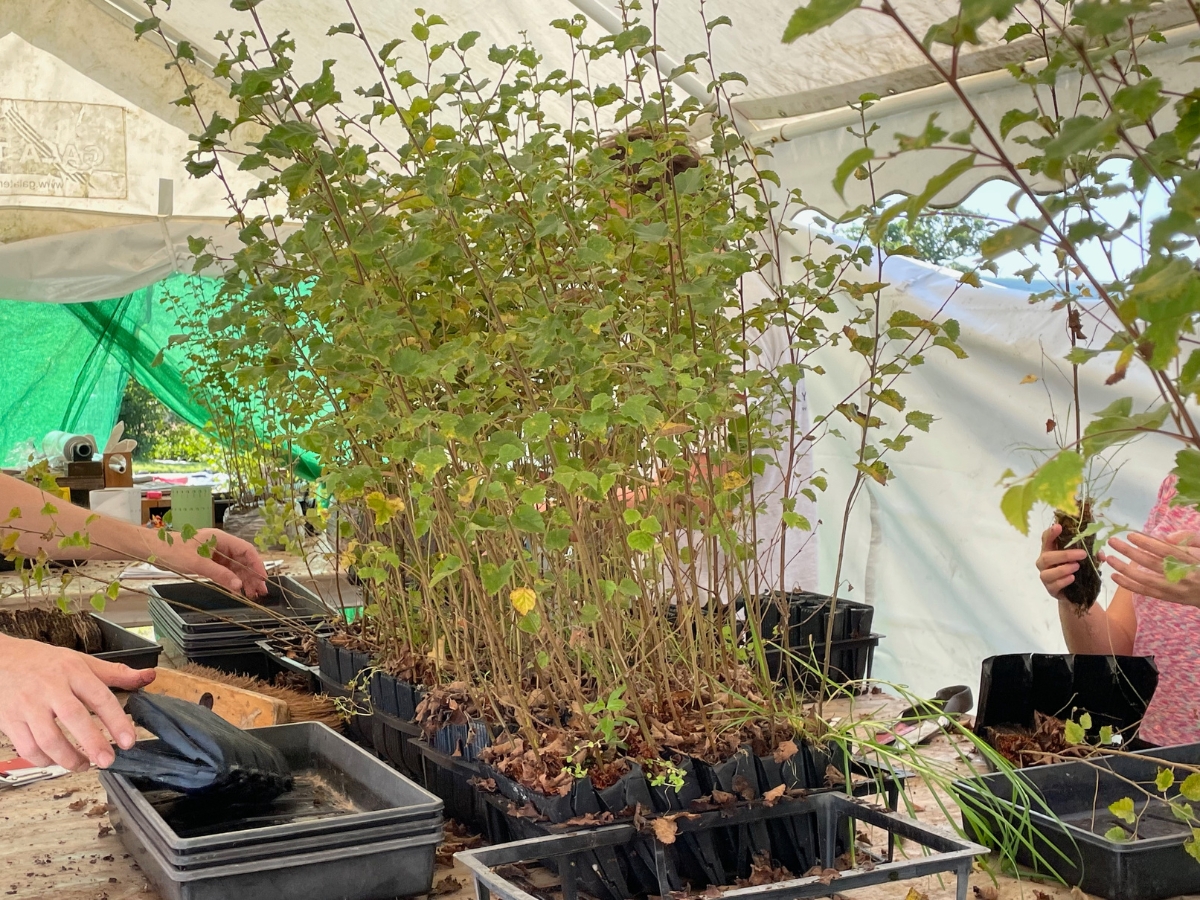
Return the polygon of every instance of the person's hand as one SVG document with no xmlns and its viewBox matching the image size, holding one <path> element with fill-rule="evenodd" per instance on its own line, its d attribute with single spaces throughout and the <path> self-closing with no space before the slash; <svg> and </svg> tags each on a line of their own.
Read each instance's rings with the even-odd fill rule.
<svg viewBox="0 0 1200 900">
<path fill-rule="evenodd" d="M 1133 593 L 1170 602 L 1200 607 L 1200 568 L 1187 571 L 1180 580 L 1173 583 L 1165 575 L 1166 559 L 1171 558 L 1184 565 L 1200 566 L 1200 535 L 1192 532 L 1176 532 L 1162 539 L 1135 532 L 1129 534 L 1128 541 L 1113 538 L 1107 543 L 1110 549 L 1129 559 L 1123 559 L 1109 555 L 1105 559 L 1115 570 L 1112 580 Z"/>
<path fill-rule="evenodd" d="M 1042 550 L 1036 562 L 1042 584 L 1050 596 L 1057 600 L 1062 600 L 1061 592 L 1075 581 L 1075 574 L 1079 569 L 1081 563 L 1087 556 L 1086 550 L 1081 546 L 1058 550 L 1056 541 L 1062 530 L 1062 526 L 1055 523 L 1042 533 Z"/>
<path fill-rule="evenodd" d="M 80 653 L 31 640 L 0 636 L 0 729 L 11 739 L 18 754 L 38 766 L 56 764 L 71 770 L 87 769 L 88 762 L 105 768 L 113 763 L 116 754 L 90 715 L 94 712 L 121 748 L 129 749 L 136 740 L 134 725 L 109 688 L 114 687 L 132 692 L 154 681 L 154 670 L 133 670 L 126 666 L 99 660 Z M 67 739 L 59 724 L 76 740 L 79 750 Z"/>
<path fill-rule="evenodd" d="M 229 592 L 254 599 L 267 593 L 265 565 L 256 548 L 248 542 L 219 529 L 206 528 L 199 530 L 186 542 L 177 534 L 172 534 L 173 544 L 162 546 L 155 554 L 170 568 L 181 575 L 193 575 L 209 579 Z M 198 548 L 215 539 L 210 557 L 201 556 Z"/>
</svg>

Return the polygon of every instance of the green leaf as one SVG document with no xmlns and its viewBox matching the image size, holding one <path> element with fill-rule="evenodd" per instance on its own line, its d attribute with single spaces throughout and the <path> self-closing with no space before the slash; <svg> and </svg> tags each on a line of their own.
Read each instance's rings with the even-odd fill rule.
<svg viewBox="0 0 1200 900">
<path fill-rule="evenodd" d="M 801 37 L 812 34 L 832 24 L 861 5 L 862 0 L 813 0 L 806 6 L 798 7 L 793 13 L 785 29 L 782 39 L 784 43 L 791 43 Z"/>
<path fill-rule="evenodd" d="M 181 537 L 185 542 L 191 540 L 197 534 L 197 529 L 189 523 L 185 523 L 180 530 Z"/>
<path fill-rule="evenodd" d="M 520 531 L 540 534 L 546 532 L 546 526 L 542 515 L 533 505 L 523 504 L 516 508 L 510 518 L 511 524 Z"/>
<path fill-rule="evenodd" d="M 534 609 L 517 620 L 517 628 L 523 632 L 536 635 L 541 629 L 541 619 L 538 612 Z"/>
<path fill-rule="evenodd" d="M 1175 779 L 1174 772 L 1170 769 L 1160 768 L 1155 779 L 1155 786 L 1160 793 L 1164 793 L 1174 785 Z"/>
<path fill-rule="evenodd" d="M 1179 502 L 1189 505 L 1195 505 L 1200 502 L 1200 451 L 1192 448 L 1186 448 L 1176 453 L 1176 464 L 1172 471 L 1177 477 L 1176 488 Z"/>
<path fill-rule="evenodd" d="M 457 41 L 457 46 L 460 51 L 465 51 L 473 47 L 480 36 L 480 32 L 476 31 L 470 31 L 463 34 Z"/>
<path fill-rule="evenodd" d="M 1017 223 L 998 230 L 981 243 L 980 251 L 985 259 L 993 260 L 1011 252 L 1015 252 L 1039 242 L 1046 225 L 1044 221 L 1036 219 L 1023 219 Z"/>
<path fill-rule="evenodd" d="M 626 538 L 627 543 L 631 549 L 645 553 L 652 551 L 655 545 L 655 539 L 653 535 L 644 531 L 639 530 L 630 532 Z"/>
<path fill-rule="evenodd" d="M 560 552 L 566 550 L 570 543 L 570 535 L 571 533 L 569 529 L 553 529 L 548 531 L 543 541 L 543 545 L 547 551 Z"/>
<path fill-rule="evenodd" d="M 1007 29 L 1003 37 L 1004 41 L 1010 43 L 1025 35 L 1032 33 L 1033 29 L 1032 25 L 1026 22 L 1021 22 L 1012 25 Z"/>
<path fill-rule="evenodd" d="M 1200 829 L 1192 828 L 1192 837 L 1183 844 L 1184 851 L 1196 861 L 1200 863 Z"/>
<path fill-rule="evenodd" d="M 1193 802 L 1200 802 L 1200 773 L 1192 773 L 1186 777 L 1180 786 L 1179 791 L 1182 796 L 1187 800 Z"/>
<path fill-rule="evenodd" d="M 1086 738 L 1086 731 L 1080 724 L 1074 721 L 1067 721 L 1064 725 L 1064 739 L 1068 744 L 1075 745 L 1084 743 Z"/>
<path fill-rule="evenodd" d="M 115 580 L 106 585 L 105 593 L 108 599 L 115 601 L 119 596 L 121 588 L 120 581 Z"/>
<path fill-rule="evenodd" d="M 874 150 L 868 147 L 864 147 L 856 150 L 846 157 L 838 167 L 833 180 L 833 186 L 839 195 L 844 198 L 844 187 L 847 180 L 853 172 L 865 163 L 874 158 Z"/>
<path fill-rule="evenodd" d="M 1119 843 L 1124 842 L 1128 840 L 1128 834 L 1125 829 L 1119 826 L 1113 826 L 1105 832 L 1104 836 L 1107 840 Z"/>
<path fill-rule="evenodd" d="M 923 432 L 929 432 L 930 426 L 936 419 L 930 414 L 914 410 L 906 414 L 905 420 L 908 425 Z"/>
<path fill-rule="evenodd" d="M 511 560 L 499 567 L 491 563 L 483 563 L 480 567 L 480 578 L 486 591 L 493 594 L 498 593 L 510 582 L 515 566 L 515 562 Z"/>
<path fill-rule="evenodd" d="M 107 603 L 105 595 L 102 592 L 96 591 L 89 599 L 90 606 L 98 612 L 103 613 L 106 607 Z"/>
<path fill-rule="evenodd" d="M 1164 561 L 1163 569 L 1166 580 L 1172 584 L 1177 584 L 1198 568 L 1196 564 L 1179 560 L 1173 557 L 1168 556 Z"/>
<path fill-rule="evenodd" d="M 1083 456 L 1073 451 L 1061 451 L 1035 471 L 1027 482 L 1010 488 L 1002 498 L 1001 507 L 1008 521 L 1023 534 L 1028 534 L 1029 525 L 1028 516 L 1035 503 L 1042 502 L 1056 509 L 1074 511 L 1076 507 L 1075 498 L 1083 476 Z"/>
<path fill-rule="evenodd" d="M 1089 712 L 1083 712 L 1080 716 L 1078 722 L 1085 731 L 1091 730 L 1093 722 Z"/>
<path fill-rule="evenodd" d="M 1112 726 L 1104 725 L 1099 730 L 1098 738 L 1100 746 L 1105 747 L 1112 745 L 1113 741 L 1113 730 Z"/>
<path fill-rule="evenodd" d="M 442 559 L 435 567 L 430 580 L 430 587 L 444 579 L 457 572 L 462 568 L 462 562 L 459 557 L 451 554 Z"/>
<path fill-rule="evenodd" d="M 1109 805 L 1108 811 L 1118 819 L 1132 825 L 1137 820 L 1134 802 L 1129 796 L 1118 800 Z"/>
<path fill-rule="evenodd" d="M 161 23 L 160 18 L 152 16 L 135 23 L 134 28 L 135 37 L 139 38 L 144 34 L 158 29 Z"/>
<path fill-rule="evenodd" d="M 1169 804 L 1174 817 L 1181 822 L 1190 823 L 1195 821 L 1195 814 L 1193 808 L 1190 804 L 1184 803 L 1173 802 Z"/>
<path fill-rule="evenodd" d="M 1131 415 L 1132 398 L 1123 398 L 1099 413 L 1088 425 L 1084 432 L 1082 447 L 1085 457 L 1092 457 L 1117 444 L 1136 438 L 1147 431 L 1160 429 L 1170 413 L 1170 408 L 1166 403 L 1148 412 Z"/>
<path fill-rule="evenodd" d="M 637 239 L 651 243 L 657 243 L 662 241 L 667 237 L 669 226 L 667 222 L 656 222 L 652 223 L 635 223 L 632 229 Z"/>
</svg>

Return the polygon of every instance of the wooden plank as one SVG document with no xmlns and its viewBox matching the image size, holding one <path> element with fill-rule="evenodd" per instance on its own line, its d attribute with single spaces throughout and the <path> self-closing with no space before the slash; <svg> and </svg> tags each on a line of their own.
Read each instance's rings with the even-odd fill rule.
<svg viewBox="0 0 1200 900">
<path fill-rule="evenodd" d="M 197 676 L 170 669 L 159 667 L 156 671 L 156 680 L 144 689 L 148 692 L 168 695 L 196 703 L 204 694 L 211 693 L 213 698 L 213 711 L 230 723 L 243 729 L 288 723 L 288 709 L 285 701 Z"/>
</svg>

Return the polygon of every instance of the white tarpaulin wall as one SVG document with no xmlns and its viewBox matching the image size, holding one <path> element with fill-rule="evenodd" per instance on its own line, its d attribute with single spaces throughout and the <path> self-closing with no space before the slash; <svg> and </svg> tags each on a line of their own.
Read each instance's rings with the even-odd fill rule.
<svg viewBox="0 0 1200 900">
<path fill-rule="evenodd" d="M 887 636 L 876 653 L 875 675 L 927 692 L 954 683 L 977 684 L 981 659 L 1002 652 L 1065 652 L 1055 604 L 1042 590 L 1035 567 L 1040 533 L 1051 521 L 1046 508 L 1035 509 L 1027 539 L 1005 521 L 1000 511 L 1000 476 L 1010 468 L 1023 475 L 1033 468 L 1027 449 L 1055 450 L 1045 422 L 1053 414 L 1062 423 L 1071 402 L 1070 369 L 1060 362 L 1070 348 L 1062 311 L 1052 312 L 1049 304 L 1029 305 L 1028 294 L 987 284 L 979 289 L 958 284 L 959 273 L 894 256 L 884 263 L 884 320 L 897 307 L 931 318 L 938 315 L 959 320 L 966 361 L 931 348 L 926 361 L 894 385 L 912 407 L 938 416 L 929 434 L 918 434 L 903 452 L 884 457 L 897 476 L 884 487 L 869 480 L 855 507 L 848 535 L 843 577 L 853 588 L 847 597 L 876 605 L 874 629 Z M 1178 446 L 1167 438 L 1150 436 L 1118 458 L 1122 465 L 1108 494 L 1115 500 L 1108 514 L 1114 521 L 1141 528 Z M 832 588 L 837 559 L 837 532 L 853 473 L 854 445 L 827 436 L 817 444 L 815 468 L 829 474 L 829 488 L 820 498 L 820 578 L 823 591 Z M 828 374 L 806 379 L 809 410 L 813 418 L 830 410 L 865 377 L 860 358 L 843 352 L 826 354 L 819 361 Z M 1144 369 L 1114 386 L 1105 386 L 1106 366 L 1081 366 L 1081 403 L 1085 416 L 1130 395 L 1142 409 L 1158 397 Z M 1115 585 L 1106 581 L 1103 598 L 1111 597 Z M 1020 384 L 1029 374 L 1039 377 L 1035 383 Z M 842 422 L 843 433 L 853 436 L 855 429 Z M 813 242 L 813 253 L 822 253 L 823 242 Z"/>
<path fill-rule="evenodd" d="M 138 0 L 0 0 L 0 298 L 63 302 L 115 298 L 188 268 L 187 234 L 223 236 L 226 206 L 215 181 L 190 181 L 181 164 L 195 123 L 193 111 L 172 105 L 181 87 L 164 67 L 168 55 L 149 38 L 135 42 L 131 26 L 146 13 Z M 941 421 L 890 462 L 898 477 L 884 489 L 871 484 L 852 518 L 845 573 L 857 597 L 878 603 L 877 629 L 887 635 L 877 658 L 877 673 L 927 691 L 955 681 L 975 682 L 982 657 L 1000 651 L 1062 649 L 1053 605 L 1041 592 L 1033 567 L 1037 540 L 1019 536 L 1000 516 L 998 477 L 1006 468 L 1029 471 L 1019 447 L 1048 445 L 1043 424 L 1050 412 L 1043 388 L 1018 382 L 1067 350 L 1060 315 L 1028 305 L 1022 293 L 987 287 L 959 291 L 947 312 L 962 323 L 961 343 L 972 357 L 962 362 L 930 353 L 930 362 L 904 382 L 911 406 L 936 413 Z M 748 83 L 735 105 L 741 126 L 772 151 L 786 187 L 801 187 L 815 205 L 836 213 L 840 202 L 829 186 L 838 163 L 854 148 L 844 105 L 866 91 L 892 96 L 876 108 L 881 140 L 921 130 L 930 110 L 941 109 L 947 122 L 960 115 L 920 55 L 884 16 L 853 13 L 826 31 L 787 47 L 779 40 L 797 0 L 707 0 L 708 17 L 730 16 L 734 26 L 713 32 L 714 67 L 743 73 Z M 478 29 L 481 44 L 510 44 L 527 35 L 553 68 L 568 61 L 564 37 L 548 23 L 584 12 L 596 24 L 590 35 L 613 25 L 613 0 L 429 0 L 424 6 L 448 19 L 447 36 Z M 265 0 L 258 9 L 269 32 L 290 29 L 311 77 L 331 57 L 344 95 L 377 79 L 352 37 L 325 33 L 348 17 L 343 0 Z M 245 27 L 226 0 L 176 0 L 162 15 L 171 34 L 196 46 L 201 64 L 191 73 L 204 107 L 229 106 L 224 85 L 204 73 L 219 49 L 211 37 L 217 29 Z M 1115 480 L 1113 517 L 1133 525 L 1142 521 L 1174 448 L 1146 440 Z M 847 446 L 829 438 L 817 447 L 817 463 L 831 478 L 820 507 L 822 588 L 831 586 L 847 472 Z M 983 45 L 959 62 L 974 77 L 969 90 L 993 111 L 1024 104 L 1001 76 L 987 74 L 1025 51 L 999 43 L 1000 29 L 990 29 Z M 957 277 L 906 259 L 887 262 L 888 298 L 920 312 L 936 310 Z M 707 43 L 695 0 L 663 0 L 656 29 L 665 70 Z M 379 43 L 409 34 L 414 5 L 400 0 L 359 0 L 356 7 L 371 38 Z M 861 376 L 845 356 L 827 361 L 828 375 L 809 383 L 810 406 L 817 414 Z M 948 163 L 933 152 L 889 166 L 880 184 L 912 189 Z M 1149 388 L 1132 377 L 1116 389 L 1101 386 L 1102 370 L 1085 368 L 1084 410 L 1090 412 L 1127 393 L 1149 401 Z M 918 33 L 957 10 L 954 0 L 893 0 Z M 1193 34 L 1180 29 L 1149 63 L 1178 62 Z M 1171 0 L 1157 25 L 1169 29 L 1187 21 L 1181 0 Z M 703 95 L 707 75 L 679 80 L 679 89 Z M 956 200 L 971 185 L 963 183 L 939 199 Z M 1055 391 L 1060 410 L 1067 396 L 1060 380 Z"/>
</svg>

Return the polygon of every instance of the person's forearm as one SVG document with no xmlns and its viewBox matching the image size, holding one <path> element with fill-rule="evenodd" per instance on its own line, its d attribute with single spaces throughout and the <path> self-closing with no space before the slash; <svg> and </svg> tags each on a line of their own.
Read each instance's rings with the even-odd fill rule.
<svg viewBox="0 0 1200 900">
<path fill-rule="evenodd" d="M 129 559 L 148 560 L 151 556 L 164 554 L 166 546 L 155 531 L 106 516 L 92 518 L 95 514 L 11 476 L 0 475 L 5 481 L 2 493 L 13 510 L 20 510 L 18 521 L 15 516 L 0 524 L 0 537 L 7 537 L 14 529 L 19 535 L 15 549 L 25 557 L 36 557 L 41 550 L 51 559 Z M 59 546 L 62 539 L 77 533 L 87 534 L 91 546 Z"/>
<path fill-rule="evenodd" d="M 1098 604 L 1094 604 L 1083 616 L 1078 613 L 1078 607 L 1063 598 L 1058 603 L 1058 611 L 1062 630 L 1069 652 L 1075 654 L 1088 654 L 1111 655 L 1120 651 L 1114 647 L 1114 636 L 1109 627 L 1106 610 Z"/>
</svg>

